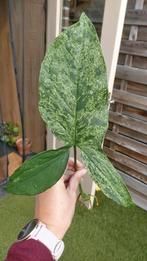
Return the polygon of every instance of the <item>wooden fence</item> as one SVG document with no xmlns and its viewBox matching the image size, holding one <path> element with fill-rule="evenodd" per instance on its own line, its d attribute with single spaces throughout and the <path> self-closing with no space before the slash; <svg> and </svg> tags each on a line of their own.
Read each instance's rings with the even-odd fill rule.
<svg viewBox="0 0 147 261">
<path fill-rule="evenodd" d="M 111 105 L 109 119 L 109 126 L 104 145 L 104 149 L 107 155 L 123 177 L 131 192 L 137 204 L 147 209 L 147 0 L 128 0 L 128 4 L 127 9 L 123 33 L 114 87 L 112 99 L 115 102 Z M 92 20 L 100 38 L 104 6 L 104 1 L 94 0 L 90 7 L 80 7 L 80 5 L 71 10 L 71 23 L 75 22 L 78 18 L 82 10 L 85 11 Z"/>
<path fill-rule="evenodd" d="M 147 53 L 146 49 L 147 45 L 147 1 L 139 0 L 134 1 L 129 1 L 129 5 L 127 10 L 122 40 L 115 81 L 113 94 L 112 98 L 115 103 L 111 106 L 109 122 L 110 120 L 110 127 L 107 133 L 105 143 L 105 150 L 108 156 L 124 178 L 131 192 L 138 204 L 147 209 Z"/>
<path fill-rule="evenodd" d="M 21 111 L 23 114 L 24 122 L 25 136 L 31 139 L 32 143 L 32 150 L 36 152 L 41 151 L 45 146 L 45 129 L 38 111 L 38 81 L 40 65 L 45 53 L 46 17 L 45 8 L 46 0 L 41 0 L 31 1 L 27 0 L 23 1 L 15 0 L 1 0 L 0 5 L 0 69 L 2 77 L 0 79 L 0 105 L 3 121 L 9 121 L 18 122 L 21 127 L 22 124 L 20 115 Z"/>
<path fill-rule="evenodd" d="M 26 0 L 22 1 L 18 0 L 1 0 L 0 3 L 0 76 L 0 121 L 4 122 L 9 121 L 19 124 L 21 131 L 23 127 L 25 137 L 29 138 L 32 143 L 32 152 L 38 152 L 45 149 L 45 127 L 40 117 L 38 109 L 38 81 L 41 62 L 44 56 L 46 45 L 46 0 L 33 0 L 35 1 Z M 6 166 L 8 166 L 2 157 L 0 159 L 0 179 L 5 178 L 4 170 L 7 172 Z"/>
</svg>

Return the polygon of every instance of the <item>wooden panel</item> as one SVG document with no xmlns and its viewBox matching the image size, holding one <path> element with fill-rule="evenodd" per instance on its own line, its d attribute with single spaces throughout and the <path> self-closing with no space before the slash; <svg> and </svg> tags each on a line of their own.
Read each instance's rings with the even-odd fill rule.
<svg viewBox="0 0 147 261">
<path fill-rule="evenodd" d="M 147 135 L 144 134 L 136 131 L 132 129 L 132 130 L 125 127 L 119 126 L 119 133 L 132 138 L 132 136 L 135 140 L 143 142 L 146 144 L 147 144 Z"/>
<path fill-rule="evenodd" d="M 126 165 L 119 163 L 121 162 L 118 162 L 114 160 L 110 159 L 112 162 L 112 163 L 114 166 L 118 171 L 122 171 L 126 173 L 128 175 L 138 180 L 139 180 L 144 183 L 147 184 L 147 177 L 145 176 L 141 173 L 129 167 L 127 163 Z"/>
<path fill-rule="evenodd" d="M 131 177 L 120 171 L 119 172 L 119 173 L 123 178 L 128 186 L 135 189 L 135 190 L 141 192 L 139 193 L 146 195 L 147 197 L 147 185 L 144 184 L 139 181 L 134 179 Z"/>
<path fill-rule="evenodd" d="M 129 149 L 125 148 L 120 145 L 116 145 L 115 143 L 115 147 L 114 145 L 116 151 L 120 152 L 128 156 L 141 162 L 147 164 L 147 155 L 140 154 L 136 152 L 135 152 L 131 149 Z M 108 147 L 110 146 L 105 145 Z"/>
<path fill-rule="evenodd" d="M 113 92 L 113 98 L 118 102 L 123 104 L 130 105 L 133 107 L 138 108 L 143 110 L 147 110 L 147 97 L 143 97 L 138 95 L 132 94 L 128 92 L 125 91 L 115 90 Z"/>
<path fill-rule="evenodd" d="M 15 68 L 16 73 L 17 87 L 19 97 L 20 101 L 20 106 L 23 107 L 23 94 L 22 96 L 23 90 L 24 79 L 23 76 L 23 49 L 24 43 L 23 38 L 23 34 L 24 28 L 23 30 L 24 24 L 23 26 L 24 16 L 24 10 L 22 1 L 14 0 L 9 0 L 10 17 L 11 33 L 11 40 L 13 44 L 13 52 Z"/>
<path fill-rule="evenodd" d="M 140 69 L 136 68 L 132 68 L 128 66 L 119 65 L 117 66 L 116 77 L 120 79 L 124 79 L 129 81 L 138 82 L 136 83 L 146 84 L 147 82 L 147 70 Z"/>
<path fill-rule="evenodd" d="M 45 127 L 41 119 L 38 109 L 38 81 L 41 61 L 42 61 L 44 56 L 45 50 L 45 41 L 46 29 L 45 22 L 46 18 L 45 9 L 45 0 L 24 1 L 12 0 L 10 3 L 11 10 L 12 28 L 13 43 L 15 51 L 17 77 L 18 79 L 18 87 L 20 94 L 21 104 L 24 109 L 24 122 L 25 136 L 29 138 L 32 142 L 32 149 L 35 153 L 45 149 Z"/>
<path fill-rule="evenodd" d="M 112 131 L 107 131 L 106 138 L 107 139 L 113 142 L 126 148 L 143 155 L 147 157 L 147 145 L 141 143 L 132 139 L 116 133 L 110 132 Z"/>
<path fill-rule="evenodd" d="M 25 122 L 26 136 L 30 138 L 33 141 L 32 146 L 33 151 L 38 152 L 41 150 L 44 150 L 45 142 L 45 132 L 44 125 L 40 117 L 38 109 L 38 83 L 40 67 L 41 61 L 43 60 L 45 49 L 45 17 L 44 2 L 40 0 L 37 4 L 35 1 L 25 1 L 25 5 L 24 8 L 25 12 L 24 23 L 24 42 L 25 40 L 24 49 L 25 56 L 24 59 L 24 77 L 25 99 L 24 97 L 25 105 L 24 103 L 25 111 Z"/>
<path fill-rule="evenodd" d="M 147 98 L 147 85 L 140 84 L 131 82 L 128 82 L 127 91 L 128 91 L 135 94 L 142 96 L 146 96 Z"/>
<path fill-rule="evenodd" d="M 147 210 L 147 199 L 143 197 L 142 198 L 142 194 L 140 194 L 135 191 L 131 188 L 129 188 L 130 193 L 132 198 L 136 205 L 145 210 Z"/>
<path fill-rule="evenodd" d="M 146 43 L 147 39 L 147 31 L 146 27 L 142 26 L 139 26 L 138 37 L 138 41 L 145 41 Z"/>
<path fill-rule="evenodd" d="M 135 42 L 137 41 L 122 40 L 120 52 L 126 54 L 135 55 L 145 57 L 147 57 L 147 43 L 142 41 L 139 41 Z"/>
<path fill-rule="evenodd" d="M 146 71 L 147 67 L 147 58 L 145 57 L 138 56 L 134 56 L 132 60 L 132 66 L 136 68 L 143 69 L 145 69 Z"/>
<path fill-rule="evenodd" d="M 125 155 L 123 155 L 123 154 L 112 150 L 112 149 L 105 147 L 104 146 L 104 150 L 110 159 L 114 160 L 119 163 L 125 166 L 127 166 L 133 170 L 138 172 L 144 175 L 145 176 L 147 176 L 147 165 L 146 165 L 131 158 Z"/>
<path fill-rule="evenodd" d="M 125 127 L 139 132 L 147 135 L 147 121 L 146 123 L 136 119 L 117 113 L 113 112 L 110 111 L 109 117 L 109 121 Z"/>
<path fill-rule="evenodd" d="M 8 10 L 7 1 L 5 0 L 1 0 L 0 3 L 0 75 L 1 73 L 0 82 L 0 108 L 3 120 L 4 121 L 10 121 L 16 123 L 18 123 L 20 127 L 21 126 L 20 115 L 18 99 L 17 92 L 15 76 L 13 64 L 12 52 L 10 40 L 9 24 L 8 17 Z"/>
<path fill-rule="evenodd" d="M 134 25 L 136 25 L 147 26 L 147 10 L 128 10 L 126 16 L 125 24 Z"/>
<path fill-rule="evenodd" d="M 123 112 L 124 114 L 137 119 L 147 122 L 147 110 L 145 111 L 144 111 L 140 109 L 131 107 L 132 106 L 124 105 L 123 108 Z"/>
</svg>

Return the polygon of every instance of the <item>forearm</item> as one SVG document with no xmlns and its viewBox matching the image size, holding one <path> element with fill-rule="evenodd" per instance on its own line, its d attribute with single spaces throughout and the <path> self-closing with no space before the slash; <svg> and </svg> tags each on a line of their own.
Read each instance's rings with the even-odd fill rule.
<svg viewBox="0 0 147 261">
<path fill-rule="evenodd" d="M 38 241 L 30 239 L 31 240 L 26 240 L 19 242 L 14 243 L 9 250 L 6 258 L 5 261 L 27 261 L 53 261 L 53 259 L 48 249 L 43 244 Z"/>
</svg>

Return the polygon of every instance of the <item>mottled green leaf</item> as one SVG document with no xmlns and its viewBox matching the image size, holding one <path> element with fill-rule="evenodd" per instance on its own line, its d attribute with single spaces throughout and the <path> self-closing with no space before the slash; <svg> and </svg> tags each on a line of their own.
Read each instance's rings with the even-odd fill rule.
<svg viewBox="0 0 147 261">
<path fill-rule="evenodd" d="M 49 47 L 41 67 L 40 80 L 40 104 L 39 106 L 42 117 L 54 134 L 59 138 L 69 144 L 78 146 L 83 145 L 88 145 L 100 148 L 108 125 L 108 92 L 106 76 L 106 69 L 99 41 L 94 26 L 86 15 L 82 14 L 80 21 L 67 29 L 57 37 L 55 41 Z"/>
<path fill-rule="evenodd" d="M 48 126 L 57 137 L 67 143 L 73 146 L 84 147 L 88 148 L 84 154 L 85 163 L 88 165 L 92 176 L 102 189 L 105 194 L 120 204 L 126 206 L 130 204 L 131 200 L 126 188 L 123 184 L 121 179 L 112 165 L 101 151 L 103 141 L 108 125 L 108 91 L 106 69 L 99 41 L 94 27 L 86 15 L 82 14 L 79 22 L 70 27 L 60 34 L 56 39 L 49 47 L 41 67 L 40 80 L 40 100 L 39 107 L 42 117 Z"/>
<path fill-rule="evenodd" d="M 39 153 L 30 159 L 24 162 L 24 163 L 21 167 L 17 169 L 13 175 L 11 176 L 8 184 L 6 188 L 7 191 L 14 194 L 31 195 L 35 195 L 44 191 L 56 183 L 60 178 L 63 174 L 65 170 L 69 156 L 69 147 L 65 147 L 55 150 L 51 150 Z"/>
<path fill-rule="evenodd" d="M 119 204 L 125 207 L 127 207 L 133 205 L 130 195 L 126 187 L 123 182 L 121 177 L 108 159 L 106 155 L 101 151 L 97 151 L 93 149 L 89 148 L 81 148 L 82 150 L 82 154 L 84 161 L 90 172 L 91 177 L 102 190 L 106 196 L 110 198 Z"/>
<path fill-rule="evenodd" d="M 76 146 L 82 149 L 85 162 L 89 169 L 92 177 L 99 185 L 105 194 L 121 205 L 126 206 L 131 205 L 131 200 L 126 188 L 123 184 L 121 179 L 116 172 L 112 165 L 107 158 L 101 151 L 103 141 L 108 125 L 108 93 L 106 69 L 99 41 L 94 27 L 88 17 L 84 14 L 82 14 L 79 22 L 68 28 L 58 36 L 55 40 L 49 47 L 41 67 L 40 78 L 40 96 L 39 109 L 42 117 L 48 126 L 56 136 L 70 146 Z M 58 179 L 62 176 L 65 169 L 69 153 L 67 148 L 62 148 L 55 151 L 50 151 L 40 154 L 24 164 L 19 170 L 17 170 L 10 180 L 7 190 L 17 194 L 27 194 L 32 195 L 43 191 L 57 182 Z"/>
</svg>

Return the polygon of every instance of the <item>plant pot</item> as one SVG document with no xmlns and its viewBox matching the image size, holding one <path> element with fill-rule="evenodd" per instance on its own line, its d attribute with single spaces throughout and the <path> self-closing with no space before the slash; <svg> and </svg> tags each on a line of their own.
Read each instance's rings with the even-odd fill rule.
<svg viewBox="0 0 147 261">
<path fill-rule="evenodd" d="M 24 153 L 25 155 L 29 155 L 31 152 L 31 141 L 27 138 L 25 138 L 24 147 Z M 16 141 L 16 145 L 18 152 L 22 157 L 23 154 L 23 140 L 24 139 L 20 138 Z"/>
</svg>

